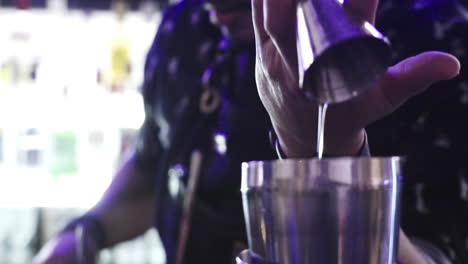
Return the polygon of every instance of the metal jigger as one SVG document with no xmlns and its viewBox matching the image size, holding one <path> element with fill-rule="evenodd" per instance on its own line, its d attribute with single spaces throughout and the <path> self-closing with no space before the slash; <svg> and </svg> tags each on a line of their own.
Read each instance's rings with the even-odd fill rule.
<svg viewBox="0 0 468 264">
<path fill-rule="evenodd" d="M 297 37 L 299 72 L 299 83 L 308 98 L 319 104 L 326 103 L 338 103 L 352 98 L 374 85 L 383 75 L 391 62 L 391 51 L 388 40 L 371 24 L 365 21 L 356 22 L 346 15 L 341 3 L 337 0 L 298 0 L 297 15 Z"/>
<path fill-rule="evenodd" d="M 237 263 L 242 264 L 309 264 L 313 263 L 340 264 L 393 264 L 396 259 L 398 245 L 399 223 L 400 162 L 397 156 L 387 158 L 346 158 L 295 160 L 257 161 L 242 163 L 242 187 L 243 203 L 249 249 L 238 256 Z"/>
</svg>

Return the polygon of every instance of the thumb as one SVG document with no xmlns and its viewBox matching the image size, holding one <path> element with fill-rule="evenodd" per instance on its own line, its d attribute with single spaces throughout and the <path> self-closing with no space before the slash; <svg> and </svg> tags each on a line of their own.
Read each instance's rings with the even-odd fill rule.
<svg viewBox="0 0 468 264">
<path fill-rule="evenodd" d="M 362 100 L 367 100 L 365 110 L 368 114 L 373 113 L 369 118 L 369 123 L 385 116 L 389 114 L 411 97 L 424 91 L 431 85 L 439 81 L 451 79 L 458 75 L 460 68 L 460 63 L 457 58 L 452 55 L 442 52 L 433 51 L 423 53 L 413 57 L 408 58 L 389 68 L 385 75 L 378 85 L 364 94 Z"/>
</svg>

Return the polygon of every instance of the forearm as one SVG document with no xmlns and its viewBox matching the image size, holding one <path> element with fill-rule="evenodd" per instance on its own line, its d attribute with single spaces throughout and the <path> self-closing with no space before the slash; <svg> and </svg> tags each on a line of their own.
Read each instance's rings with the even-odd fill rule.
<svg viewBox="0 0 468 264">
<path fill-rule="evenodd" d="M 139 169 L 136 164 L 134 157 L 131 157 L 123 166 L 116 175 L 111 184 L 97 205 L 92 208 L 89 213 L 97 217 L 102 222 L 106 236 L 106 246 L 110 246 L 115 244 L 135 237 L 143 233 L 152 226 L 154 214 L 154 185 Z"/>
<path fill-rule="evenodd" d="M 92 211 L 104 225 L 106 236 L 106 247 L 131 239 L 140 235 L 147 231 L 152 226 L 154 199 L 143 199 L 145 200 L 131 201 L 128 202 L 120 201 L 104 207 L 94 208 Z"/>
</svg>

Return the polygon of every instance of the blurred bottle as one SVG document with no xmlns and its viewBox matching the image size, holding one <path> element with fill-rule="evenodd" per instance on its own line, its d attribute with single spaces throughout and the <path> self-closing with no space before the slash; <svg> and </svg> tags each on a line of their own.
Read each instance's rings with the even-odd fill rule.
<svg viewBox="0 0 468 264">
<path fill-rule="evenodd" d="M 45 145 L 44 139 L 37 128 L 29 128 L 25 129 L 19 130 L 17 145 L 17 162 L 19 167 L 28 168 L 37 168 L 42 165 L 44 149 Z"/>
<path fill-rule="evenodd" d="M 11 77 L 11 73 L 9 68 L 7 64 L 6 63 L 2 63 L 0 66 L 0 81 L 4 83 L 7 83 L 10 79 Z M 2 87 L 1 85 L 0 87 Z"/>
<path fill-rule="evenodd" d="M 128 11 L 128 5 L 125 1 L 117 0 L 112 3 L 112 8 L 117 17 L 117 23 L 118 23 L 116 31 L 111 41 L 111 61 L 110 78 L 111 92 L 123 92 L 125 84 L 124 84 L 129 76 L 131 71 L 131 67 L 129 49 L 129 44 L 128 37 L 124 29 L 125 18 Z"/>
<path fill-rule="evenodd" d="M 78 173 L 78 160 L 77 149 L 78 141 L 76 132 L 68 130 L 67 131 L 55 132 L 51 133 L 50 138 L 50 148 L 48 168 L 49 171 L 54 178 L 57 179 L 62 175 L 74 175 Z"/>
<path fill-rule="evenodd" d="M 128 40 L 122 28 L 122 25 L 119 25 L 117 32 L 112 40 L 111 47 L 111 88 L 112 92 L 122 92 L 124 88 L 123 89 L 123 84 L 126 79 L 129 75 L 131 70 L 130 63 L 129 53 Z"/>
<path fill-rule="evenodd" d="M 3 144 L 4 140 L 4 133 L 2 128 L 0 128 L 0 167 L 4 162 L 4 142 Z"/>
</svg>

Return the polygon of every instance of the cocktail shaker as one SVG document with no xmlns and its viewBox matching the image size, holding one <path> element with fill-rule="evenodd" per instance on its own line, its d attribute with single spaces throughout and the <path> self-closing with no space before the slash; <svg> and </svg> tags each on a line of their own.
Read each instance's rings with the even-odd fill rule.
<svg viewBox="0 0 468 264">
<path fill-rule="evenodd" d="M 242 163 L 242 187 L 243 203 L 250 254 L 255 255 L 255 263 L 298 264 L 322 263 L 333 264 L 393 264 L 396 259 L 398 242 L 399 220 L 400 163 L 399 157 L 377 158 L 347 158 L 293 160 L 257 161 Z M 244 252 L 244 258 L 248 252 Z"/>
</svg>

